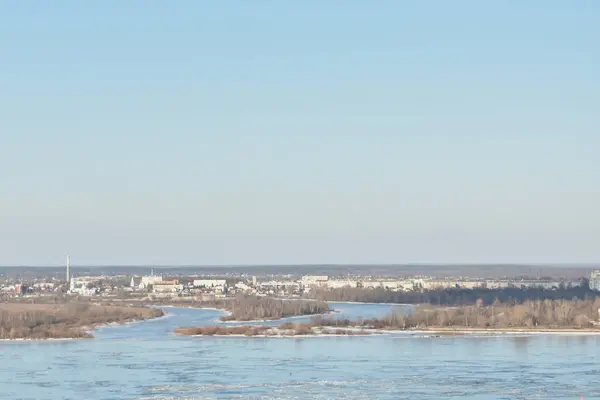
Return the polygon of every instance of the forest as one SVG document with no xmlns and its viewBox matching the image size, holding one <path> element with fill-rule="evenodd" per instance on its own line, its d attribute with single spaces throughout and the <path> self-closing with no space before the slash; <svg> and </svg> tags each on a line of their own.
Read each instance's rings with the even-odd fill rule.
<svg viewBox="0 0 600 400">
<path fill-rule="evenodd" d="M 165 315 L 161 309 L 145 307 L 109 306 L 94 305 L 86 303 L 44 304 L 10 303 L 0 303 L 0 339 L 39 339 L 62 338 L 89 338 L 93 336 L 86 331 L 102 324 L 115 323 L 122 323 L 135 320 L 144 320 Z"/>
<path fill-rule="evenodd" d="M 514 288 L 492 289 L 481 288 L 471 289 L 443 289 L 437 290 L 400 292 L 392 291 L 381 288 L 372 289 L 356 288 L 316 289 L 310 297 L 320 301 L 341 301 L 410 304 L 426 304 L 446 306 L 453 306 L 475 304 L 476 300 L 488 305 L 496 301 L 507 304 L 519 304 L 527 301 L 538 300 L 551 300 L 596 299 L 600 294 L 590 290 L 587 285 L 579 287 L 551 289 L 533 288 Z"/>
<path fill-rule="evenodd" d="M 332 311 L 329 307 L 327 303 L 321 301 L 303 300 L 285 300 L 247 295 L 238 295 L 234 299 L 230 300 L 225 303 L 225 309 L 229 311 L 229 314 L 221 317 L 221 321 L 240 321 L 263 320 L 274 320 L 292 316 L 322 314 Z"/>
</svg>

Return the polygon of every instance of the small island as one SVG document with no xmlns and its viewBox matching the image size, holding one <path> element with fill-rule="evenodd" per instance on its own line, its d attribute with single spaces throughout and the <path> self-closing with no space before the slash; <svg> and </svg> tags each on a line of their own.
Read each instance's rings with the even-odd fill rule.
<svg viewBox="0 0 600 400">
<path fill-rule="evenodd" d="M 225 303 L 224 308 L 228 313 L 220 318 L 221 321 L 255 321 L 276 320 L 288 317 L 309 315 L 324 314 L 333 311 L 326 302 L 307 300 L 286 300 L 247 295 L 238 295 L 233 299 Z"/>
<path fill-rule="evenodd" d="M 392 330 L 432 331 L 441 333 L 456 332 L 565 332 L 600 332 L 599 312 L 600 300 L 539 300 L 525 301 L 519 304 L 503 304 L 496 301 L 490 305 L 486 305 L 479 299 L 474 305 L 451 307 L 443 307 L 421 306 L 413 308 L 410 312 L 405 312 L 401 309 L 383 318 L 350 320 L 338 320 L 331 318 L 314 317 L 311 322 L 311 326 L 358 327 L 369 330 L 387 331 Z"/>
<path fill-rule="evenodd" d="M 260 326 L 250 326 L 225 328 L 217 326 L 176 328 L 175 333 L 179 335 L 196 336 L 223 336 L 230 335 L 263 336 L 330 335 L 361 335 L 391 331 L 428 331 L 446 334 L 450 333 L 489 332 L 579 332 L 600 333 L 599 311 L 600 307 L 600 300 L 534 300 L 516 304 L 503 304 L 496 302 L 486 306 L 480 300 L 474 305 L 454 307 L 441 307 L 421 306 L 414 308 L 409 312 L 405 312 L 401 309 L 383 318 L 363 319 L 337 319 L 330 316 L 313 316 L 309 324 L 295 324 L 287 322 L 276 327 Z"/>
<path fill-rule="evenodd" d="M 249 325 L 239 326 L 180 327 L 174 330 L 174 334 L 182 336 L 236 336 L 259 337 L 287 337 L 310 336 L 345 336 L 368 335 L 376 333 L 362 329 L 331 329 L 328 327 L 314 326 L 311 324 L 291 323 L 287 322 L 277 326 L 253 326 Z"/>
<path fill-rule="evenodd" d="M 164 315 L 164 311 L 156 308 L 144 307 L 97 305 L 86 303 L 69 302 L 58 304 L 6 303 L 0 303 L 0 339 L 80 339 L 94 337 L 88 332 L 99 326 L 114 323 L 122 324 L 128 322 L 145 320 L 159 317 Z"/>
<path fill-rule="evenodd" d="M 238 322 L 261 321 L 277 320 L 288 317 L 307 316 L 331 313 L 333 311 L 326 302 L 309 299 L 302 299 L 296 298 L 286 299 L 246 294 L 239 294 L 234 297 L 209 300 L 205 301 L 199 300 L 178 298 L 172 299 L 147 299 L 137 300 L 127 299 L 122 301 L 143 306 L 151 306 L 174 307 L 220 310 L 226 313 L 218 319 L 223 322 Z"/>
</svg>

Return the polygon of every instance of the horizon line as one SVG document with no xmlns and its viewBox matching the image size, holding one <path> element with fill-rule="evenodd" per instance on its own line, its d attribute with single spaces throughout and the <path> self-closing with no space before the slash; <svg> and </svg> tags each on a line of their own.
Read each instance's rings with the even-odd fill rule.
<svg viewBox="0 0 600 400">
<path fill-rule="evenodd" d="M 543 267 L 577 267 L 600 266 L 600 262 L 489 262 L 409 262 L 407 263 L 322 263 L 279 264 L 275 263 L 255 264 L 178 264 L 174 265 L 164 264 L 87 264 L 69 265 L 73 268 L 100 268 L 104 267 L 113 268 L 129 268 L 133 267 L 144 268 L 241 268 L 264 267 L 366 267 L 446 267 L 462 266 L 465 267 L 508 266 Z M 48 268 L 65 267 L 65 264 L 35 264 L 31 265 L 23 264 L 18 265 L 12 264 L 0 264 L 0 268 Z"/>
</svg>

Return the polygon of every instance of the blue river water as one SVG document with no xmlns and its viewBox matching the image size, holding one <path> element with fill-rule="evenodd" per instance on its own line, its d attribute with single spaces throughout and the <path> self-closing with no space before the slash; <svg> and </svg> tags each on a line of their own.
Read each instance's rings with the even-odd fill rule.
<svg viewBox="0 0 600 400">
<path fill-rule="evenodd" d="M 600 335 L 482 335 L 443 337 L 405 333 L 359 337 L 272 338 L 218 337 L 178 337 L 171 333 L 175 327 L 214 324 L 220 313 L 212 310 L 168 308 L 168 316 L 151 321 L 101 328 L 94 332 L 95 339 L 88 340 L 0 342 L 0 399 L 47 400 L 91 399 L 106 400 L 135 399 L 143 400 L 250 399 L 524 399 L 600 399 Z M 396 306 L 332 303 L 339 317 L 373 317 L 389 313 Z"/>
</svg>

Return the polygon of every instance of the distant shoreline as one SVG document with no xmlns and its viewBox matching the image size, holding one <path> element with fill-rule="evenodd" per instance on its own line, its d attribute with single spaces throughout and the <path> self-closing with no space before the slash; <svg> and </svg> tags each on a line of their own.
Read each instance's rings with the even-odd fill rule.
<svg viewBox="0 0 600 400">
<path fill-rule="evenodd" d="M 405 306 L 414 306 L 419 304 L 394 303 L 376 302 L 366 302 L 346 301 L 322 300 L 328 303 L 346 304 L 350 304 L 371 305 L 386 305 Z"/>
<path fill-rule="evenodd" d="M 457 328 L 432 327 L 430 328 L 419 328 L 402 330 L 396 329 L 385 329 L 382 331 L 388 331 L 422 333 L 458 334 L 473 334 L 475 333 L 490 334 L 554 334 L 558 335 L 563 334 L 599 335 L 600 335 L 600 329 L 590 328 L 506 328 Z"/>
<path fill-rule="evenodd" d="M 236 332 L 227 333 L 193 334 L 177 333 L 179 328 L 174 331 L 178 336 L 197 337 L 217 337 L 221 338 L 226 337 L 249 338 L 305 338 L 328 337 L 368 337 L 397 334 L 400 336 L 404 334 L 411 338 L 415 334 L 428 335 L 422 337 L 442 337 L 457 336 L 468 337 L 472 335 L 504 335 L 527 335 L 540 336 L 544 335 L 551 336 L 591 336 L 600 335 L 600 330 L 584 329 L 478 329 L 445 329 L 441 328 L 400 330 L 396 329 L 375 329 L 352 327 L 326 330 L 319 330 L 315 332 L 307 334 L 295 334 L 277 327 L 270 328 L 266 327 L 262 327 L 262 331 L 250 335 Z"/>
</svg>

